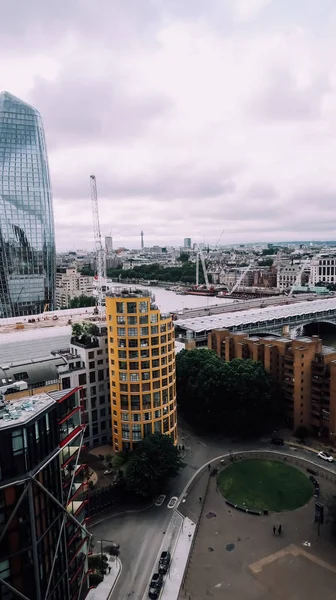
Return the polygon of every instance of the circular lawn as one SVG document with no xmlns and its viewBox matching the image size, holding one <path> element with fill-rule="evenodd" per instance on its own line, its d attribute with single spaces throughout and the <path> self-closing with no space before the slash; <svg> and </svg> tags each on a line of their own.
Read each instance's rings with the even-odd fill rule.
<svg viewBox="0 0 336 600">
<path fill-rule="evenodd" d="M 276 512 L 294 510 L 306 504 L 312 496 L 314 491 L 313 485 L 309 478 L 296 468 L 284 463 L 275 460 L 248 459 L 234 463 L 219 473 L 217 482 L 218 488 L 225 498 L 235 504 L 239 504 L 249 509 L 267 510 Z"/>
</svg>

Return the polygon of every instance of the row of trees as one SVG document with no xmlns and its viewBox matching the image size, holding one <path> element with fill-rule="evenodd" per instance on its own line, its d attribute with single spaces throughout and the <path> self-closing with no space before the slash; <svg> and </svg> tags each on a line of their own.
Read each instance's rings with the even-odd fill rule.
<svg viewBox="0 0 336 600">
<path fill-rule="evenodd" d="M 179 266 L 173 267 L 164 267 L 161 265 L 156 263 L 147 265 L 135 265 L 132 269 L 124 270 L 120 267 L 107 269 L 107 275 L 109 278 L 130 279 L 130 280 L 137 279 L 154 280 L 170 282 L 178 282 L 194 284 L 196 281 L 196 269 L 195 264 L 190 263 L 186 258 L 186 256 L 182 255 Z M 92 270 L 86 267 L 81 270 L 82 274 L 87 276 L 95 274 Z M 201 283 L 204 283 L 204 279 L 202 269 L 200 269 L 199 277 Z M 86 304 L 86 306 L 90 306 L 90 304 Z"/>
<path fill-rule="evenodd" d="M 229 362 L 224 362 L 211 350 L 205 348 L 179 352 L 176 357 L 177 399 L 179 408 L 186 419 L 200 431 L 219 432 L 230 435 L 237 435 L 246 437 L 259 435 L 273 428 L 281 421 L 283 416 L 281 398 L 271 378 L 259 361 L 236 359 Z"/>
</svg>

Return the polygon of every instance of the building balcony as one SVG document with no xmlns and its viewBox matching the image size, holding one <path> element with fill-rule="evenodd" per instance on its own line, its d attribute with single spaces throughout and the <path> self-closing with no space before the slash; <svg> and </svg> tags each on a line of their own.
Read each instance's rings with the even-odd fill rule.
<svg viewBox="0 0 336 600">
<path fill-rule="evenodd" d="M 71 337 L 71 344 L 78 347 L 85 349 L 90 349 L 99 348 L 99 342 L 97 339 L 93 338 L 84 339 L 84 340 L 81 338 Z"/>
</svg>

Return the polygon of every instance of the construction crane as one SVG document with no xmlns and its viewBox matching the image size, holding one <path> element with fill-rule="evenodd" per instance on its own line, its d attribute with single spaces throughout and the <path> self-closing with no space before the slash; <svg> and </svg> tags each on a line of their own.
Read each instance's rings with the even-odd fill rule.
<svg viewBox="0 0 336 600">
<path fill-rule="evenodd" d="M 200 247 L 197 245 L 196 266 L 196 284 L 197 288 L 199 285 L 199 261 L 201 261 L 206 288 L 210 290 L 210 286 L 204 257 L 203 253 Z"/>
<path fill-rule="evenodd" d="M 302 275 L 306 267 L 310 261 L 310 260 L 309 256 L 301 265 L 299 270 L 296 276 L 294 283 L 291 288 L 289 293 L 288 296 L 292 296 L 296 286 L 300 285 Z"/>
<path fill-rule="evenodd" d="M 222 230 L 222 231 L 216 243 L 214 250 L 216 250 L 218 246 L 225 231 L 226 230 Z"/>
<path fill-rule="evenodd" d="M 102 243 L 99 218 L 98 200 L 96 179 L 95 175 L 91 175 L 90 178 L 91 195 L 93 218 L 93 225 L 95 246 L 97 269 L 95 278 L 97 286 L 97 308 L 99 317 L 103 317 L 104 312 L 103 293 L 103 286 L 106 286 L 106 258 L 105 249 Z"/>
<path fill-rule="evenodd" d="M 255 262 L 251 262 L 242 272 L 240 276 L 235 284 L 231 290 L 227 295 L 232 295 L 238 288 L 246 275 L 253 265 L 254 263 Z"/>
</svg>

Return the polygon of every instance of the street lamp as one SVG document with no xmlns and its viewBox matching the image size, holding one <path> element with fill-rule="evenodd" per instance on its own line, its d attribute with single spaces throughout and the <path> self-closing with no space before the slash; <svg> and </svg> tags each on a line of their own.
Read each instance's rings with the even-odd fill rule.
<svg viewBox="0 0 336 600">
<path fill-rule="evenodd" d="M 112 545 L 112 549 L 115 549 L 115 551 L 118 551 L 120 547 L 120 545 L 115 542 L 111 540 L 101 538 L 103 539 L 100 540 L 101 548 L 101 570 L 103 574 L 103 542 L 107 542 L 111 544 Z"/>
</svg>

